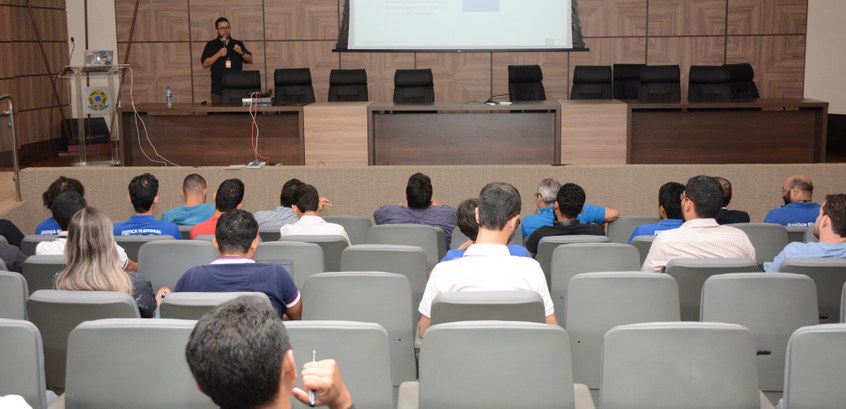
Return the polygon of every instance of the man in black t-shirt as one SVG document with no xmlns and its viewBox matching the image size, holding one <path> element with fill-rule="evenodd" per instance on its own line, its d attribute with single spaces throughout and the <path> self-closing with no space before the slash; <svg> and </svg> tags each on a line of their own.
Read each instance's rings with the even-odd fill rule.
<svg viewBox="0 0 846 409">
<path fill-rule="evenodd" d="M 571 183 L 567 183 L 559 189 L 554 206 L 554 211 L 557 221 L 555 225 L 551 226 L 543 226 L 534 231 L 529 237 L 526 242 L 526 247 L 533 256 L 537 254 L 539 241 L 543 238 L 549 236 L 574 235 L 605 235 L 604 229 L 600 225 L 594 224 L 581 224 L 577 217 L 582 210 L 586 199 L 585 191 L 578 185 Z"/>
<path fill-rule="evenodd" d="M 221 101 L 222 87 L 222 81 L 224 73 L 228 70 L 241 71 L 244 63 L 252 63 L 253 59 L 252 54 L 247 49 L 241 41 L 231 38 L 231 25 L 225 17 L 221 17 L 216 20 L 215 25 L 217 32 L 217 37 L 207 43 L 201 57 L 202 68 L 211 70 L 211 102 L 218 105 Z"/>
</svg>

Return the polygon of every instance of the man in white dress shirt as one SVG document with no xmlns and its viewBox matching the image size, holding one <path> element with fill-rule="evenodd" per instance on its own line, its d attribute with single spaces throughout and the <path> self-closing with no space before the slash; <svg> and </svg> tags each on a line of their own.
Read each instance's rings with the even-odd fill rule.
<svg viewBox="0 0 846 409">
<path fill-rule="evenodd" d="M 296 190 L 294 201 L 292 208 L 299 218 L 297 222 L 290 224 L 283 225 L 280 230 L 280 237 L 300 235 L 342 236 L 350 243 L 348 235 L 342 225 L 326 222 L 319 214 L 323 206 L 317 189 L 311 185 L 305 184 Z"/>
</svg>

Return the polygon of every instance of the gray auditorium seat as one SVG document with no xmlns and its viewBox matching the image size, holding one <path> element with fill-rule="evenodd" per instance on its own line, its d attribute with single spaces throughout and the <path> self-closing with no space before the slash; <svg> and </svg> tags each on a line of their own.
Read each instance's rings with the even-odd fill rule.
<svg viewBox="0 0 846 409">
<path fill-rule="evenodd" d="M 180 240 L 176 241 L 157 241 L 146 243 L 139 249 L 138 266 L 138 273 L 151 282 L 153 290 L 166 285 L 172 289 L 181 276 L 191 267 L 208 264 L 216 258 L 218 254 L 211 242 L 196 240 Z"/>
<path fill-rule="evenodd" d="M 531 291 L 463 291 L 461 292 L 447 292 L 437 295 L 432 303 L 431 312 L 432 325 L 459 321 L 488 320 L 494 319 L 502 321 L 523 321 L 541 323 L 545 323 L 545 310 L 543 300 L 538 293 Z"/>
<path fill-rule="evenodd" d="M 639 253 L 641 267 L 647 256 L 652 244 L 656 236 L 638 236 L 633 239 L 631 244 L 637 249 Z"/>
<path fill-rule="evenodd" d="M 367 244 L 386 244 L 416 246 L 420 247 L 426 252 L 427 258 L 427 265 L 430 270 L 440 261 L 441 253 L 438 238 L 437 228 L 428 225 L 414 224 L 388 224 L 374 226 L 369 230 Z"/>
<path fill-rule="evenodd" d="M 60 272 L 66 268 L 66 259 L 64 255 L 40 255 L 38 256 L 30 256 L 25 260 L 22 271 L 22 274 L 27 281 L 28 290 L 30 294 L 38 290 L 45 289 L 53 289 L 53 279 L 56 273 Z"/>
<path fill-rule="evenodd" d="M 816 284 L 818 298 L 820 323 L 837 323 L 843 318 L 839 315 L 840 307 L 841 289 L 846 281 L 846 260 L 833 258 L 800 258 L 784 260 L 779 271 L 804 274 L 812 278 Z"/>
<path fill-rule="evenodd" d="M 367 242 L 367 237 L 369 230 L 372 225 L 370 218 L 359 216 L 324 216 L 324 221 L 331 223 L 335 223 L 343 226 L 349 237 L 351 245 L 363 244 Z"/>
<path fill-rule="evenodd" d="M 21 250 L 25 255 L 30 256 L 35 255 L 35 250 L 38 244 L 43 241 L 52 241 L 57 239 L 59 235 L 27 235 L 22 239 L 21 246 Z"/>
<path fill-rule="evenodd" d="M 293 279 L 298 288 L 302 287 L 308 277 L 314 274 L 323 272 L 325 271 L 323 250 L 320 245 L 313 243 L 309 243 L 282 241 L 275 241 L 273 242 L 263 242 L 258 245 L 254 258 L 256 261 L 270 263 L 277 263 L 281 260 L 287 260 L 291 262 L 293 270 Z"/>
<path fill-rule="evenodd" d="M 143 236 L 129 235 L 127 236 L 115 236 L 116 243 L 123 248 L 130 260 L 137 261 L 138 259 L 138 253 L 142 245 L 148 242 L 155 241 L 170 240 L 174 240 L 173 236 L 165 235 L 151 235 Z"/>
<path fill-rule="evenodd" d="M 841 408 L 846 400 L 846 390 L 843 386 L 843 363 L 846 359 L 846 324 L 826 324 L 801 328 L 792 334 L 788 346 L 785 368 L 784 403 L 786 408 Z"/>
<path fill-rule="evenodd" d="M 757 264 L 754 260 L 742 258 L 710 259 L 671 259 L 666 268 L 666 273 L 676 279 L 679 287 L 679 293 L 681 312 L 681 321 L 698 321 L 700 317 L 700 309 L 702 286 L 708 277 L 718 274 L 744 272 L 756 272 L 760 271 Z"/>
<path fill-rule="evenodd" d="M 588 243 L 609 242 L 608 236 L 586 235 L 564 235 L 562 236 L 550 236 L 542 238 L 538 244 L 536 258 L 540 265 L 544 273 L 548 285 L 551 285 L 551 270 L 553 252 L 559 246 L 563 244 L 582 243 Z"/>
<path fill-rule="evenodd" d="M 0 362 L 0 396 L 11 395 L 19 395 L 24 398 L 29 406 L 36 409 L 47 409 L 47 399 L 45 386 L 44 357 L 41 336 L 35 325 L 28 321 L 13 319 L 0 318 Z"/>
<path fill-rule="evenodd" d="M 266 301 L 270 306 L 270 300 L 266 294 L 258 292 L 174 292 L 165 297 L 162 302 L 160 308 L 160 314 L 161 318 L 167 318 L 193 320 L 199 320 L 203 315 L 219 305 L 243 295 L 252 296 L 256 296 Z"/>
<path fill-rule="evenodd" d="M 14 272 L 0 271 L 0 318 L 7 319 L 22 320 L 26 319 L 25 308 L 25 304 L 29 294 L 26 280 L 21 274 Z"/>
<path fill-rule="evenodd" d="M 730 226 L 744 231 L 747 235 L 755 248 L 756 254 L 756 260 L 759 265 L 772 260 L 786 247 L 789 242 L 787 229 L 781 225 L 769 223 L 735 223 Z"/>
<path fill-rule="evenodd" d="M 291 242 L 313 243 L 318 245 L 323 249 L 324 265 L 324 271 L 329 272 L 335 272 L 340 271 L 341 254 L 349 245 L 347 239 L 341 236 L 334 236 L 328 235 L 324 236 L 316 235 L 293 235 L 280 237 L 280 241 Z M 293 267 L 296 269 L 296 265 Z"/>
<path fill-rule="evenodd" d="M 259 234 L 262 242 L 273 242 L 279 240 L 280 236 L 280 226 L 263 226 L 259 228 Z"/>
<path fill-rule="evenodd" d="M 426 254 L 422 248 L 414 246 L 379 244 L 363 244 L 349 247 L 343 251 L 341 262 L 341 271 L 377 271 L 395 273 L 405 275 L 410 284 L 415 321 L 419 316 L 417 308 L 424 292 L 428 276 L 428 270 Z"/>
<path fill-rule="evenodd" d="M 645 224 L 656 224 L 660 221 L 660 217 L 654 216 L 620 216 L 619 218 L 608 224 L 607 231 L 608 237 L 612 243 L 628 243 L 628 240 L 634 230 L 639 226 Z"/>
</svg>

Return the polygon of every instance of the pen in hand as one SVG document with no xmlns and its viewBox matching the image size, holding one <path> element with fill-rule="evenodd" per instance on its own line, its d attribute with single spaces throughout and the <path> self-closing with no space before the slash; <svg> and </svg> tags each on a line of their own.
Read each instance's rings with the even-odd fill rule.
<svg viewBox="0 0 846 409">
<path fill-rule="evenodd" d="M 308 391 L 309 399 L 309 406 L 311 407 L 315 407 L 316 403 L 316 391 L 312 389 Z M 316 350 L 312 350 L 312 362 L 316 362 Z"/>
</svg>

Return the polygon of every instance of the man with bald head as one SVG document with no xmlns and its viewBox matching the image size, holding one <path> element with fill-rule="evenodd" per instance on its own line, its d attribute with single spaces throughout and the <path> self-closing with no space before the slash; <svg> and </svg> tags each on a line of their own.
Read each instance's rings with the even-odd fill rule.
<svg viewBox="0 0 846 409">
<path fill-rule="evenodd" d="M 772 223 L 779 224 L 790 227 L 804 227 L 813 226 L 819 214 L 820 205 L 812 201 L 813 187 L 812 181 L 807 175 L 792 175 L 786 179 L 783 184 L 782 191 L 784 206 L 770 210 L 764 219 L 764 223 Z"/>
</svg>

